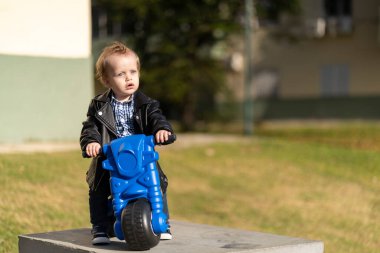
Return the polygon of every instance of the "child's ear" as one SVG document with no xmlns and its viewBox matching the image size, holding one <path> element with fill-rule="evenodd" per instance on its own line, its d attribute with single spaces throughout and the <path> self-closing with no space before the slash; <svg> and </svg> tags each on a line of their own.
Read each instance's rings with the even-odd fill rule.
<svg viewBox="0 0 380 253">
<path fill-rule="evenodd" d="M 109 85 L 108 86 L 108 81 L 106 77 L 103 76 L 101 79 L 102 83 L 106 86 L 108 87 Z"/>
</svg>

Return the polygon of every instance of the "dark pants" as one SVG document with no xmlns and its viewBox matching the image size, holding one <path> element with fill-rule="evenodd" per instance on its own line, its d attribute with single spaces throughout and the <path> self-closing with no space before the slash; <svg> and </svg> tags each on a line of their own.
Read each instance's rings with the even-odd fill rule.
<svg viewBox="0 0 380 253">
<path fill-rule="evenodd" d="M 115 219 L 113 215 L 113 211 L 109 201 L 109 197 L 111 194 L 110 190 L 109 177 L 109 173 L 107 172 L 102 173 L 102 177 L 99 181 L 98 185 L 92 190 L 91 188 L 89 191 L 89 198 L 90 220 L 92 225 L 104 228 L 107 232 L 109 225 L 113 223 Z M 163 196 L 163 211 L 167 216 L 169 220 L 169 214 L 166 194 L 166 190 Z"/>
</svg>

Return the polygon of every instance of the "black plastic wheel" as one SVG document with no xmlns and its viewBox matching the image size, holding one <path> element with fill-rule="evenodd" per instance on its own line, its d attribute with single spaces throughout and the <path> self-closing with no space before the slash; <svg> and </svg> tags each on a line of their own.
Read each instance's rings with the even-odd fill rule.
<svg viewBox="0 0 380 253">
<path fill-rule="evenodd" d="M 158 244 L 160 239 L 159 235 L 156 235 L 153 231 L 151 223 L 151 207 L 149 203 L 146 199 L 140 199 L 128 204 L 124 209 L 121 216 L 122 228 L 125 240 L 129 249 L 134 250 L 148 250 Z"/>
</svg>

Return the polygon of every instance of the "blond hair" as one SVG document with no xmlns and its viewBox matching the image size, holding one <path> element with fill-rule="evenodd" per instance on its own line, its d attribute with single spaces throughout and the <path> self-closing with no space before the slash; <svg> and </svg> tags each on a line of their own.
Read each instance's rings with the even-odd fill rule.
<svg viewBox="0 0 380 253">
<path fill-rule="evenodd" d="M 104 78 L 105 73 L 107 64 L 107 59 L 109 56 L 114 54 L 127 55 L 131 54 L 135 56 L 138 70 L 140 73 L 140 61 L 138 55 L 131 49 L 121 42 L 117 41 L 115 41 L 108 46 L 103 49 L 96 63 L 96 78 L 105 85 Z"/>
</svg>

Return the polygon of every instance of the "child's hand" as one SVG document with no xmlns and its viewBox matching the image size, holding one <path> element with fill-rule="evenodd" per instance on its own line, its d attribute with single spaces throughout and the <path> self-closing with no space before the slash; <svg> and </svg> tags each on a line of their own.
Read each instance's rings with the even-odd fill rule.
<svg viewBox="0 0 380 253">
<path fill-rule="evenodd" d="M 168 139 L 171 134 L 172 133 L 166 130 L 160 130 L 156 133 L 155 138 L 157 144 L 158 144 L 162 143 L 166 141 L 168 141 Z"/>
<path fill-rule="evenodd" d="M 86 154 L 90 157 L 95 157 L 99 154 L 101 146 L 100 144 L 96 142 L 91 142 L 93 143 L 89 143 L 86 147 Z"/>
</svg>

